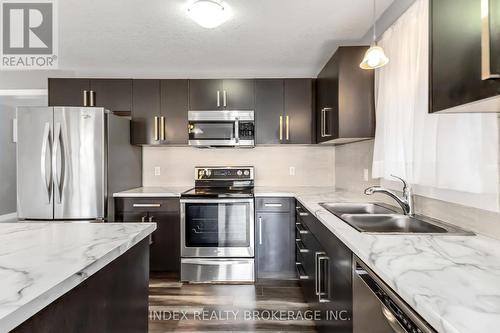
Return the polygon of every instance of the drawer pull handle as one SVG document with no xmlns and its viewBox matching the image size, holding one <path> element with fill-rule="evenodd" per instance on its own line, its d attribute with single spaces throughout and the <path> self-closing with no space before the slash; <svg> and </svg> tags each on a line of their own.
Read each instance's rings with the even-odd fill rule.
<svg viewBox="0 0 500 333">
<path fill-rule="evenodd" d="M 283 207 L 283 204 L 279 203 L 267 203 L 266 202 L 265 207 Z"/>
<path fill-rule="evenodd" d="M 309 248 L 308 250 L 300 239 L 299 241 L 296 241 L 296 246 L 298 249 L 300 253 L 307 253 L 309 252 Z"/>
<path fill-rule="evenodd" d="M 161 207 L 161 204 L 157 203 L 145 203 L 143 204 L 135 203 L 134 202 L 133 207 L 138 208 L 144 207 L 157 208 Z"/>
<path fill-rule="evenodd" d="M 302 224 L 298 223 L 297 225 L 296 223 L 296 228 L 299 234 L 309 234 L 309 232 Z"/>
<path fill-rule="evenodd" d="M 300 207 L 296 207 L 296 211 L 299 216 L 309 216 L 309 213 L 307 212 L 302 211 L 302 208 Z"/>
<path fill-rule="evenodd" d="M 299 262 L 297 262 L 296 265 L 297 272 L 300 280 L 305 280 L 309 279 L 309 277 L 306 273 L 304 267 L 303 269 L 303 265 Z"/>
</svg>

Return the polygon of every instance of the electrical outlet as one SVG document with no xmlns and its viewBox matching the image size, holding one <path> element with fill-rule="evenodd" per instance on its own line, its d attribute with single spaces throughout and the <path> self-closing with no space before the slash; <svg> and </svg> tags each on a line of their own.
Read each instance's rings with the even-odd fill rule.
<svg viewBox="0 0 500 333">
<path fill-rule="evenodd" d="M 364 170 L 363 168 L 363 175 L 364 181 L 369 181 L 369 170 L 365 168 Z"/>
<path fill-rule="evenodd" d="M 159 166 L 155 166 L 157 167 L 154 167 L 154 175 L 156 176 L 160 176 L 161 174 L 161 168 Z"/>
<path fill-rule="evenodd" d="M 295 176 L 295 167 L 291 166 L 289 168 L 289 175 L 291 176 Z"/>
</svg>

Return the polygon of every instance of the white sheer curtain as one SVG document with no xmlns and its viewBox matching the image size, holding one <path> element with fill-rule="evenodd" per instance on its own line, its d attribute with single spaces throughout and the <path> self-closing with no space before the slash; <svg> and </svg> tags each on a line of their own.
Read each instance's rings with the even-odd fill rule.
<svg viewBox="0 0 500 333">
<path fill-rule="evenodd" d="M 441 189 L 472 193 L 498 193 L 498 114 L 448 114 L 442 115 L 428 114 L 428 0 L 417 0 L 398 20 L 395 24 L 384 33 L 379 43 L 385 50 L 390 60 L 388 65 L 378 70 L 376 74 L 376 112 L 377 120 L 373 167 L 373 177 L 391 179 L 390 174 L 395 174 L 408 179 L 411 183 L 434 189 Z"/>
</svg>

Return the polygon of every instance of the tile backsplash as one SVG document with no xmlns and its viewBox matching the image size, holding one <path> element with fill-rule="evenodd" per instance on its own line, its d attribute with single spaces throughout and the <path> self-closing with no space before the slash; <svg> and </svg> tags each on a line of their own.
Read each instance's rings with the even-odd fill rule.
<svg viewBox="0 0 500 333">
<path fill-rule="evenodd" d="M 262 146 L 251 149 L 201 149 L 190 147 L 143 147 L 143 186 L 175 186 L 194 185 L 194 166 L 242 166 L 247 165 L 255 167 L 256 186 L 335 186 L 335 148 L 326 146 L 306 146 L 296 145 L 290 146 L 285 145 L 281 146 Z"/>
</svg>

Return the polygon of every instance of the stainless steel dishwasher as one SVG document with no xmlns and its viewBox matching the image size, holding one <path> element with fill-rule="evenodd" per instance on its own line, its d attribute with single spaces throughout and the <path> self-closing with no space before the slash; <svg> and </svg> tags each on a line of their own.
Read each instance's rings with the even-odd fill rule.
<svg viewBox="0 0 500 333">
<path fill-rule="evenodd" d="M 397 295 L 372 271 L 354 254 L 353 261 L 353 333 L 388 333 L 392 332 L 401 333 L 435 333 L 436 331 L 427 323 Z"/>
</svg>

